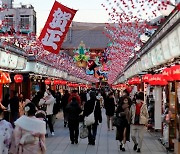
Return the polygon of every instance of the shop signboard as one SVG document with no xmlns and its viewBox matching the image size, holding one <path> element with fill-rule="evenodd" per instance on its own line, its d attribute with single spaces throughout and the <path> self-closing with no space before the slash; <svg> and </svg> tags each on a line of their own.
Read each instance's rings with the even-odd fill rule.
<svg viewBox="0 0 180 154">
<path fill-rule="evenodd" d="M 142 71 L 145 71 L 146 69 L 145 65 L 146 61 L 145 57 L 146 59 L 146 57 L 144 56 L 146 55 L 142 56 L 141 61 Z"/>
<path fill-rule="evenodd" d="M 163 54 L 164 59 L 166 60 L 170 60 L 172 56 L 171 55 L 170 51 L 168 38 L 167 37 L 163 39 L 161 43 Z"/>
<path fill-rule="evenodd" d="M 147 68 L 149 69 L 153 67 L 153 65 L 151 57 L 151 52 L 148 52 L 147 55 L 148 60 L 147 63 Z"/>
<path fill-rule="evenodd" d="M 47 68 L 49 68 L 45 65 L 43 65 L 43 69 L 42 74 L 47 74 Z"/>
<path fill-rule="evenodd" d="M 159 63 L 157 60 L 156 50 L 158 49 L 154 48 L 150 51 L 151 53 L 151 57 L 153 65 L 153 66 L 157 66 Z"/>
<path fill-rule="evenodd" d="M 10 54 L 2 51 L 0 53 L 0 67 L 4 67 L 7 68 L 9 64 L 9 58 Z"/>
<path fill-rule="evenodd" d="M 18 57 L 16 69 L 20 70 L 25 69 L 27 62 L 27 60 L 26 59 L 22 57 Z"/>
<path fill-rule="evenodd" d="M 180 42 L 178 37 L 178 33 L 177 29 L 175 30 L 168 36 L 169 44 L 170 52 L 172 56 L 172 58 L 180 56 Z"/>
<path fill-rule="evenodd" d="M 39 75 L 40 69 L 40 64 L 38 63 L 36 63 L 34 69 L 34 73 L 38 73 Z"/>
<path fill-rule="evenodd" d="M 13 69 L 15 69 L 17 65 L 18 60 L 18 56 L 11 54 L 9 56 L 9 61 L 8 68 Z"/>
<path fill-rule="evenodd" d="M 162 49 L 161 44 L 162 43 L 158 43 L 158 44 L 155 49 L 156 49 L 156 54 L 157 62 L 160 64 L 162 64 L 166 62 L 165 58 L 164 58 Z"/>
</svg>

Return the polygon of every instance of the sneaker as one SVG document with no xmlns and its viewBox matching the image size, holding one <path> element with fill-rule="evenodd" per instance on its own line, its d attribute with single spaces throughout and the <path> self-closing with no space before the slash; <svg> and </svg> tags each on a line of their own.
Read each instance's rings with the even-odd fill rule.
<svg viewBox="0 0 180 154">
<path fill-rule="evenodd" d="M 134 144 L 133 150 L 136 151 L 137 149 L 138 144 Z"/>
<path fill-rule="evenodd" d="M 71 144 L 74 144 L 74 141 L 71 141 Z"/>
<path fill-rule="evenodd" d="M 53 137 L 55 135 L 53 131 L 51 134 Z"/>
<path fill-rule="evenodd" d="M 139 149 L 138 147 L 137 153 L 141 153 L 140 147 Z"/>
<path fill-rule="evenodd" d="M 78 140 L 75 140 L 75 144 L 78 144 Z"/>
</svg>

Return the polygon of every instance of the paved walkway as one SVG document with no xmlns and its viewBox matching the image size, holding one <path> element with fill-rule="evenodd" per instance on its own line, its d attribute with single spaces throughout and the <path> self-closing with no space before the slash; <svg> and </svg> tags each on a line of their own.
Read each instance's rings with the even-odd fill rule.
<svg viewBox="0 0 180 154">
<path fill-rule="evenodd" d="M 46 140 L 47 150 L 47 154 L 117 154 L 121 153 L 128 154 L 132 154 L 137 153 L 133 151 L 133 145 L 132 141 L 127 143 L 126 146 L 126 151 L 124 152 L 120 151 L 119 148 L 119 142 L 115 140 L 115 130 L 107 131 L 106 121 L 106 117 L 103 111 L 103 122 L 98 127 L 98 129 L 96 141 L 96 146 L 88 145 L 87 137 L 86 139 L 79 139 L 79 143 L 76 145 L 77 144 L 72 145 L 70 142 L 69 137 L 69 132 L 68 128 L 64 128 L 63 125 L 63 121 L 61 113 L 59 114 L 58 119 L 55 124 L 55 136 L 51 137 L 50 135 Z M 143 145 L 141 154 L 165 154 L 166 152 L 163 146 L 152 136 L 147 132 L 144 137 Z"/>
</svg>

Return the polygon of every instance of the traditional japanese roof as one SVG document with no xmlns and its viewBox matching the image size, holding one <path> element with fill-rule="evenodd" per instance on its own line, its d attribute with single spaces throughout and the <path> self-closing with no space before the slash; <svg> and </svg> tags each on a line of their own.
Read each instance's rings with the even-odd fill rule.
<svg viewBox="0 0 180 154">
<path fill-rule="evenodd" d="M 108 39 L 103 33 L 105 25 L 104 23 L 92 23 L 76 22 L 72 22 L 72 24 L 67 35 L 67 37 L 65 41 L 62 46 L 63 49 L 68 49 L 77 48 L 79 45 L 81 41 L 83 41 L 87 48 L 94 49 L 102 49 L 106 48 L 109 41 Z"/>
</svg>

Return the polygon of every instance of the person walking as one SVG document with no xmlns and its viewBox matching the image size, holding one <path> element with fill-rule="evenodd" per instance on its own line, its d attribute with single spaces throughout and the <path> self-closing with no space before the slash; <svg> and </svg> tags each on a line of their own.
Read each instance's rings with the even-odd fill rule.
<svg viewBox="0 0 180 154">
<path fill-rule="evenodd" d="M 21 116 L 25 114 L 24 109 L 25 105 L 25 101 L 23 97 L 23 96 L 22 92 L 19 96 L 19 116 Z"/>
<path fill-rule="evenodd" d="M 124 96 L 122 99 L 122 104 L 119 104 L 116 110 L 116 116 L 119 116 L 120 118 L 121 123 L 120 126 L 117 127 L 116 134 L 116 140 L 119 140 L 120 142 L 120 150 L 125 151 L 125 147 L 126 141 L 130 141 L 130 117 L 129 104 L 128 100 L 129 100 L 127 96 Z"/>
<path fill-rule="evenodd" d="M 75 141 L 76 145 L 78 143 L 79 129 L 79 115 L 82 111 L 75 97 L 73 97 L 71 103 L 67 105 L 66 110 L 68 114 L 68 124 L 70 135 L 71 144 L 74 144 Z"/>
<path fill-rule="evenodd" d="M 87 144 L 91 145 L 95 145 L 96 136 L 97 132 L 97 128 L 98 124 L 102 122 L 102 116 L 101 112 L 100 103 L 99 101 L 96 101 L 96 95 L 94 91 L 91 91 L 90 94 L 90 100 L 89 100 L 85 103 L 84 108 L 83 117 L 90 115 L 93 111 L 94 110 L 95 123 L 89 126 L 87 126 L 88 130 L 88 141 L 89 143 Z M 95 111 L 94 109 L 95 106 Z"/>
<path fill-rule="evenodd" d="M 55 135 L 54 132 L 54 128 L 52 123 L 53 113 L 53 108 L 55 101 L 55 99 L 52 94 L 51 89 L 47 89 L 45 93 L 44 92 L 44 96 L 41 100 L 40 98 L 39 106 L 44 105 L 46 105 L 46 111 L 47 123 L 48 123 L 51 135 L 53 136 Z"/>
<path fill-rule="evenodd" d="M 66 111 L 66 107 L 68 103 L 68 98 L 69 100 L 70 95 L 68 91 L 69 90 L 65 90 L 63 97 L 62 95 L 61 103 L 63 112 L 64 122 L 64 127 L 66 127 L 68 123 L 68 115 Z"/>
<path fill-rule="evenodd" d="M 147 106 L 144 102 L 144 94 L 143 92 L 139 92 L 136 96 L 136 103 L 132 105 L 131 104 L 130 113 L 130 120 L 132 125 L 131 126 L 131 137 L 134 143 L 134 150 L 140 153 L 141 152 L 142 144 L 143 139 L 145 130 L 146 127 L 145 127 L 148 123 L 148 117 L 149 117 L 148 113 Z M 138 133 L 138 142 L 136 136 Z"/>
<path fill-rule="evenodd" d="M 10 149 L 10 154 L 45 154 L 46 149 L 45 144 L 45 139 L 46 127 L 45 122 L 35 117 L 36 109 L 34 104 L 32 103 L 27 103 L 25 107 L 25 115 L 21 116 L 15 123 L 15 128 L 13 132 L 12 143 Z"/>
<path fill-rule="evenodd" d="M 11 139 L 13 131 L 13 127 L 12 127 L 11 123 L 10 123 L 4 119 L 4 111 L 5 111 L 4 109 L 0 107 L 0 154 L 8 154 L 9 148 L 11 143 Z"/>
<path fill-rule="evenodd" d="M 116 105 L 114 96 L 113 92 L 110 92 L 108 98 L 108 99 L 109 100 L 105 101 L 105 105 L 104 103 L 107 117 L 107 123 L 108 131 L 110 131 L 110 126 L 113 131 L 112 119 L 114 115 L 115 111 L 115 103 Z"/>
</svg>

